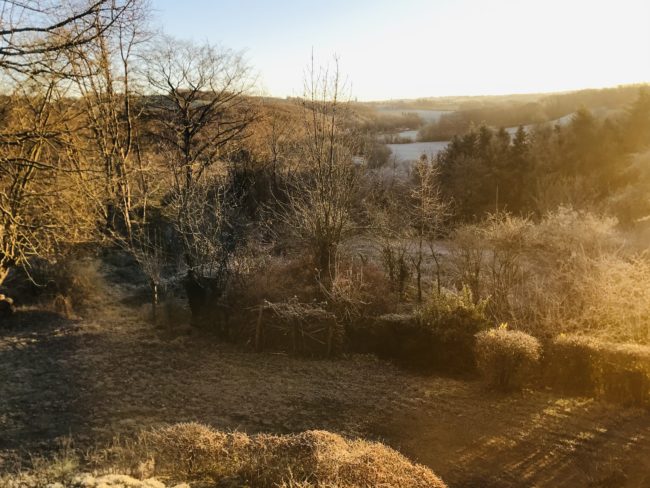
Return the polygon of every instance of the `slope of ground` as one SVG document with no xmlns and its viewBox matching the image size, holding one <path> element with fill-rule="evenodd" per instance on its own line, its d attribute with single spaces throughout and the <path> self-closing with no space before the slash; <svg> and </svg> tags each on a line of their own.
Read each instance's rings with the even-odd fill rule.
<svg viewBox="0 0 650 488">
<path fill-rule="evenodd" d="M 371 357 L 355 356 L 339 360 L 306 360 L 279 354 L 254 354 L 195 335 L 166 339 L 137 317 L 137 313 L 119 301 L 119 290 L 105 302 L 112 304 L 82 320 L 66 320 L 45 312 L 25 311 L 0 328 L 0 471 L 12 469 L 32 453 L 54 450 L 63 438 L 71 435 L 76 447 L 84 448 L 106 442 L 115 436 L 166 423 L 199 421 L 220 429 L 256 432 L 285 433 L 321 429 L 351 436 L 382 440 L 437 473 L 452 487 L 511 487 L 650 486 L 650 412 L 576 398 L 562 398 L 547 392 L 526 392 L 512 397 L 488 394 L 478 382 L 412 375 Z"/>
</svg>

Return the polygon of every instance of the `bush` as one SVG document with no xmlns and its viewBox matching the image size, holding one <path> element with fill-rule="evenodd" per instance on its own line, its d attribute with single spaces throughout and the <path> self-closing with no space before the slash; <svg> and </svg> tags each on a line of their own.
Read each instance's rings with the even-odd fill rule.
<svg viewBox="0 0 650 488">
<path fill-rule="evenodd" d="M 258 487 L 301 486 L 309 487 L 324 486 L 347 488 L 366 486 L 383 486 L 411 488 L 444 488 L 445 484 L 427 468 L 410 462 L 402 455 L 380 443 L 345 439 L 338 435 L 324 431 L 312 431 L 284 436 L 261 434 L 250 436 L 243 433 L 223 433 L 197 423 L 185 423 L 162 428 L 144 433 L 135 442 L 117 450 L 117 470 L 128 470 L 142 477 L 154 476 L 164 479 L 216 486 L 254 486 Z"/>
<path fill-rule="evenodd" d="M 453 277 L 458 282 L 467 283 L 475 297 L 490 297 L 486 311 L 491 321 L 512 323 L 516 328 L 540 337 L 552 337 L 562 332 L 589 331 L 589 335 L 613 342 L 633 342 L 650 344 L 650 259 L 645 255 L 638 255 L 632 247 L 626 245 L 614 219 L 588 212 L 562 207 L 546 214 L 538 221 L 511 216 L 501 212 L 475 224 L 462 225 L 454 232 L 449 255 Z"/>
<path fill-rule="evenodd" d="M 380 358 L 394 361 L 403 366 L 419 369 L 431 369 L 432 365 L 431 329 L 423 325 L 415 314 L 395 314 L 387 314 L 355 324 L 349 335 L 351 346 L 356 352 L 376 354 Z"/>
<path fill-rule="evenodd" d="M 100 268 L 100 260 L 93 258 L 75 259 L 71 258 L 52 263 L 39 263 L 33 270 L 32 277 L 39 286 L 37 290 L 37 295 L 41 295 L 40 299 L 45 300 L 53 310 L 65 316 L 70 316 L 73 311 L 82 309 L 94 303 L 104 304 L 107 288 L 106 281 Z"/>
<path fill-rule="evenodd" d="M 392 360 L 401 365 L 419 370 L 436 371 L 454 374 L 475 372 L 476 366 L 474 355 L 475 334 L 490 326 L 484 314 L 485 302 L 474 303 L 471 292 L 465 287 L 459 294 L 446 290 L 432 297 L 426 305 L 416 313 L 402 314 L 386 314 L 356 325 L 351 331 L 350 338 L 353 349 L 360 352 L 377 354 L 381 358 Z"/>
<path fill-rule="evenodd" d="M 238 284 L 233 291 L 233 303 L 236 303 L 238 308 L 245 308 L 256 307 L 265 300 L 272 302 L 282 302 L 296 297 L 300 302 L 306 303 L 318 299 L 320 291 L 315 280 L 316 273 L 307 256 L 298 256 L 292 259 L 281 257 L 272 257 L 253 273 L 244 277 L 242 284 Z"/>
<path fill-rule="evenodd" d="M 264 302 L 258 312 L 256 327 L 248 334 L 257 351 L 268 350 L 275 350 L 286 351 L 301 355 L 316 357 L 331 356 L 339 354 L 343 348 L 344 331 L 343 326 L 336 320 L 336 316 L 315 303 L 303 304 L 294 299 L 278 303 Z"/>
<path fill-rule="evenodd" d="M 481 332 L 476 337 L 476 355 L 478 368 L 490 386 L 503 391 L 521 388 L 533 368 L 539 362 L 541 346 L 538 340 L 524 332 L 508 330 L 506 326 L 502 324 L 499 328 Z"/>
<path fill-rule="evenodd" d="M 547 344 L 544 356 L 544 370 L 546 381 L 552 386 L 568 393 L 591 395 L 619 403 L 650 406 L 650 347 L 635 345 L 615 344 L 584 337 L 560 335 Z"/>
<path fill-rule="evenodd" d="M 489 327 L 489 322 L 486 317 L 485 313 L 487 301 L 481 300 L 475 303 L 473 295 L 469 288 L 465 286 L 458 294 L 445 289 L 439 294 L 434 294 L 420 312 L 420 321 L 430 329 L 431 339 L 431 346 L 430 355 L 434 369 L 450 373 L 470 373 L 476 371 L 475 350 L 475 335 Z"/>
</svg>

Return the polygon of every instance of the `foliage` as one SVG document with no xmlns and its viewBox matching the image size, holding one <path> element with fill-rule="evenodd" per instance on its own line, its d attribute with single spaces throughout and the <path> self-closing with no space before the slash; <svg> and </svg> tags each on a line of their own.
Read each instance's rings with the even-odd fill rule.
<svg viewBox="0 0 650 488">
<path fill-rule="evenodd" d="M 474 372 L 476 364 L 474 354 L 475 334 L 488 328 L 490 323 L 486 317 L 486 311 L 489 301 L 485 300 L 475 300 L 469 287 L 465 286 L 457 293 L 443 288 L 440 293 L 434 292 L 419 311 L 419 321 L 428 328 L 432 338 L 430 355 L 436 370 L 448 372 Z"/>
<path fill-rule="evenodd" d="M 478 369 L 490 386 L 500 390 L 506 391 L 520 388 L 526 381 L 540 359 L 541 346 L 538 340 L 531 336 L 520 331 L 509 330 L 505 323 L 497 328 L 481 332 L 476 337 L 476 354 Z"/>
<path fill-rule="evenodd" d="M 459 294 L 445 289 L 440 294 L 434 293 L 431 299 L 414 313 L 388 313 L 354 323 L 349 333 L 350 347 L 359 352 L 371 352 L 402 365 L 422 371 L 435 371 L 456 374 L 466 374 L 475 372 L 474 348 L 475 334 L 488 327 L 489 323 L 484 314 L 486 302 L 475 303 L 469 290 L 465 287 Z"/>
<path fill-rule="evenodd" d="M 506 210 L 518 215 L 536 214 L 540 215 L 562 204 L 584 209 L 616 202 L 621 194 L 630 193 L 642 183 L 637 177 L 639 169 L 634 163 L 633 153 L 645 151 L 650 144 L 650 98 L 642 88 L 637 99 L 624 115 L 616 115 L 604 120 L 583 109 L 577 110 L 567 124 L 545 125 L 519 129 L 513 137 L 503 129 L 497 131 L 487 126 L 472 127 L 464 134 L 457 131 L 448 146 L 438 156 L 441 169 L 441 178 L 447 197 L 454 200 L 460 219 L 468 221 L 492 211 Z M 633 216 L 622 206 L 613 205 L 611 209 L 625 211 L 622 215 L 628 221 L 639 216 L 648 206 L 641 206 Z"/>
<path fill-rule="evenodd" d="M 650 348 L 644 346 L 606 342 L 586 336 L 565 335 L 561 334 L 549 342 L 544 351 L 544 372 L 546 383 L 567 393 L 593 395 L 617 402 L 638 405 L 650 405 Z"/>
<path fill-rule="evenodd" d="M 475 300 L 471 289 L 465 284 L 459 292 L 454 292 L 447 289 L 441 290 L 441 293 L 432 293 L 427 301 L 422 308 L 420 314 L 421 320 L 432 326 L 444 323 L 448 317 L 459 311 L 466 312 L 468 316 L 473 316 L 482 321 L 486 319 L 485 312 L 489 301 L 484 299 Z"/>
<path fill-rule="evenodd" d="M 418 139 L 424 141 L 446 141 L 457 135 L 462 135 L 476 125 L 485 123 L 493 127 L 512 127 L 550 122 L 567 116 L 585 107 L 591 110 L 602 109 L 615 109 L 633 102 L 639 91 L 640 85 L 629 85 L 597 90 L 584 90 L 563 94 L 492 97 L 485 99 L 478 97 L 460 103 L 456 110 L 442 115 L 438 121 L 426 125 L 419 130 Z"/>
</svg>

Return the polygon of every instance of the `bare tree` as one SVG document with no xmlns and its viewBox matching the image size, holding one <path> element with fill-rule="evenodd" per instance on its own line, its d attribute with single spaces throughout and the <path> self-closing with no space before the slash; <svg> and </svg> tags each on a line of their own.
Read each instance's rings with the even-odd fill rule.
<svg viewBox="0 0 650 488">
<path fill-rule="evenodd" d="M 133 0 L 106 0 L 71 2 L 57 2 L 46 0 L 0 1 L 0 74 L 5 92 L 12 96 L 3 99 L 3 117 L 0 128 L 0 265 L 0 283 L 8 276 L 10 269 L 18 266 L 27 267 L 33 257 L 47 258 L 63 245 L 86 239 L 88 216 L 71 179 L 63 177 L 74 171 L 68 158 L 78 124 L 71 99 L 69 80 L 72 73 L 66 57 L 70 50 L 88 45 L 118 20 Z M 101 28 L 91 21 L 102 18 Z"/>
<path fill-rule="evenodd" d="M 65 155 L 71 139 L 65 123 L 72 116 L 58 80 L 48 75 L 44 77 L 32 77 L 18 86 L 11 97 L 3 98 L 3 115 L 0 128 L 0 285 L 14 267 L 28 268 L 31 258 L 37 257 L 48 259 L 63 245 L 82 241 L 88 238 L 91 231 L 83 203 L 79 198 L 71 181 L 65 178 L 72 170 Z"/>
<path fill-rule="evenodd" d="M 174 156 L 170 163 L 177 189 L 184 188 L 189 191 L 195 180 L 199 179 L 209 167 L 219 160 L 226 160 L 230 152 L 238 149 L 237 142 L 245 136 L 245 130 L 256 114 L 247 95 L 253 84 L 249 69 L 239 54 L 207 44 L 199 46 L 165 36 L 147 55 L 147 80 L 157 94 L 150 98 L 149 115 L 154 138 L 171 150 Z"/>
<path fill-rule="evenodd" d="M 305 138 L 298 150 L 305 170 L 290 177 L 288 183 L 288 202 L 285 206 L 284 218 L 289 228 L 293 230 L 298 238 L 308 246 L 321 280 L 333 282 L 337 268 L 336 262 L 339 245 L 352 224 L 351 211 L 358 180 L 358 170 L 355 166 L 354 154 L 358 140 L 344 124 L 349 104 L 341 101 L 342 87 L 337 63 L 333 72 L 326 69 L 316 72 L 312 62 L 311 71 L 306 83 L 306 95 L 302 101 L 305 130 Z"/>
<path fill-rule="evenodd" d="M 176 232 L 182 242 L 187 268 L 187 275 L 185 285 L 194 324 L 198 325 L 209 321 L 208 312 L 219 311 L 219 305 L 233 272 L 233 259 L 239 249 L 243 246 L 244 240 L 239 230 L 237 221 L 238 201 L 227 178 L 215 177 L 192 185 L 190 189 L 174 193 L 170 206 Z"/>
<path fill-rule="evenodd" d="M 121 12 L 121 17 L 114 21 L 99 14 L 87 19 L 87 24 L 77 25 L 77 29 L 95 33 L 91 41 L 81 46 L 75 46 L 67 51 L 67 57 L 82 107 L 83 126 L 79 130 L 79 141 L 71 155 L 73 159 L 86 159 L 78 162 L 78 169 L 91 170 L 80 173 L 90 178 L 83 187 L 86 191 L 100 190 L 94 199 L 99 205 L 98 212 L 102 214 L 108 233 L 115 232 L 118 221 L 129 240 L 132 234 L 132 210 L 135 204 L 141 202 L 134 202 L 134 187 L 139 187 L 141 197 L 146 190 L 142 173 L 144 169 L 139 150 L 137 114 L 133 108 L 133 90 L 131 84 L 132 58 L 136 49 L 147 39 L 146 22 L 148 7 L 146 0 L 132 0 L 128 9 Z M 100 185 L 93 185 L 99 174 L 104 176 Z"/>
<path fill-rule="evenodd" d="M 445 224 L 450 214 L 450 203 L 444 199 L 440 188 L 439 177 L 439 169 L 434 160 L 430 161 L 424 154 L 414 167 L 415 186 L 411 189 L 411 199 L 409 211 L 411 219 L 411 236 L 414 240 L 414 248 L 411 254 L 411 258 L 415 273 L 417 292 L 417 301 L 422 302 L 422 276 L 423 266 L 428 252 L 434 260 L 436 277 L 437 293 L 441 293 L 441 272 L 439 255 L 436 247 L 436 243 L 442 235 Z"/>
<path fill-rule="evenodd" d="M 85 0 L 78 2 L 54 0 L 1 0 L 0 5 L 0 69 L 23 73 L 41 74 L 45 72 L 57 72 L 61 65 L 52 61 L 70 49 L 89 43 L 104 31 L 88 27 L 92 25 L 91 20 L 100 17 L 106 20 L 102 22 L 103 29 L 109 29 L 131 5 L 134 0 Z"/>
</svg>

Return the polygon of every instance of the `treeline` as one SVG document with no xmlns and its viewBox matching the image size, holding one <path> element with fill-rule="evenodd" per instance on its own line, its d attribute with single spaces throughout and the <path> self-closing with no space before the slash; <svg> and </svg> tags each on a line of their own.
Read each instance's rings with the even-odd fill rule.
<svg viewBox="0 0 650 488">
<path fill-rule="evenodd" d="M 418 139 L 422 141 L 439 141 L 450 140 L 454 135 L 463 134 L 473 126 L 485 124 L 491 127 L 515 127 L 521 125 L 530 125 L 557 120 L 582 108 L 605 111 L 620 109 L 633 102 L 639 90 L 640 85 L 628 85 L 615 88 L 584 90 L 564 94 L 512 97 L 479 98 L 460 103 L 457 111 L 442 115 L 439 121 L 428 124 L 420 129 Z"/>
<path fill-rule="evenodd" d="M 379 134 L 395 132 L 403 130 L 416 130 L 423 126 L 424 122 L 420 116 L 416 113 L 407 111 L 399 113 L 376 110 L 369 106 L 364 104 L 355 103 L 350 106 L 356 117 L 355 123 L 360 130 L 374 134 Z"/>
<path fill-rule="evenodd" d="M 458 219 L 469 220 L 500 209 L 520 214 L 541 215 L 563 203 L 578 208 L 595 208 L 613 213 L 621 222 L 630 223 L 649 214 L 648 199 L 643 197 L 643 188 L 649 179 L 642 154 L 650 145 L 650 96 L 646 89 L 637 90 L 637 99 L 619 117 L 602 119 L 596 117 L 586 110 L 579 110 L 566 126 L 542 125 L 530 130 L 520 127 L 513 137 L 504 128 L 497 131 L 484 125 L 473 129 L 463 135 L 453 137 L 450 144 L 438 157 L 441 173 L 442 187 L 448 197 L 454 199 Z"/>
</svg>

